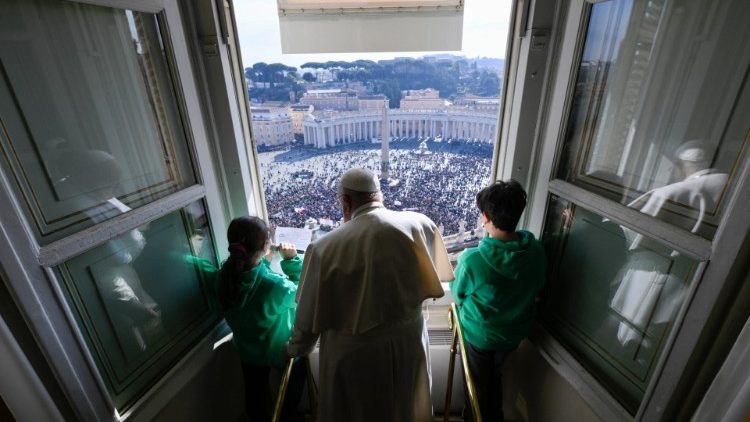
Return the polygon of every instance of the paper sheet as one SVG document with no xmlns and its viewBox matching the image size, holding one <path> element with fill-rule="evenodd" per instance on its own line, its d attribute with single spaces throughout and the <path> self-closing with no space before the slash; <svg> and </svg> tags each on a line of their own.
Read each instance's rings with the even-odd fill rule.
<svg viewBox="0 0 750 422">
<path fill-rule="evenodd" d="M 275 231 L 275 240 L 277 245 L 282 242 L 289 243 L 293 243 L 299 251 L 300 250 L 305 251 L 312 240 L 312 235 L 313 231 L 309 229 L 301 228 L 281 227 L 277 227 Z"/>
</svg>

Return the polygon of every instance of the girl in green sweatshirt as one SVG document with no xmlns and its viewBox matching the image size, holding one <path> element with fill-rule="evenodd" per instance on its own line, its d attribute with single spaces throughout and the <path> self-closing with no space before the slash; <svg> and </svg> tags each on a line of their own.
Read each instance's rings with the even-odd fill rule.
<svg viewBox="0 0 750 422">
<path fill-rule="evenodd" d="M 272 401 L 268 383 L 270 370 L 282 370 L 284 366 L 284 347 L 291 334 L 296 310 L 296 292 L 303 261 L 297 255 L 294 245 L 281 243 L 279 250 L 282 258 L 281 267 L 284 274 L 274 272 L 265 258 L 271 247 L 270 234 L 267 224 L 261 218 L 246 216 L 234 219 L 230 224 L 227 233 L 230 256 L 223 264 L 217 280 L 217 296 L 224 317 L 233 332 L 233 345 L 242 359 L 246 398 L 246 412 L 252 421 L 265 421 L 270 419 L 269 405 Z M 294 367 L 282 413 L 282 420 L 294 420 L 296 409 L 304 384 L 304 367 L 301 360 Z"/>
</svg>

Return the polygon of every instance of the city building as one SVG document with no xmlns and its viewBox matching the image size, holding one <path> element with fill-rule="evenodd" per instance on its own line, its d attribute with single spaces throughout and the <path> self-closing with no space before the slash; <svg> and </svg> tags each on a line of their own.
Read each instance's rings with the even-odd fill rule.
<svg viewBox="0 0 750 422">
<path fill-rule="evenodd" d="M 457 98 L 453 101 L 453 105 L 457 107 L 463 107 L 470 110 L 484 111 L 491 113 L 499 113 L 500 101 L 499 97 L 483 97 L 472 95 L 467 95 L 462 97 Z"/>
<path fill-rule="evenodd" d="M 314 110 L 313 105 L 293 104 L 288 107 L 289 112 L 291 116 L 292 121 L 293 135 L 303 134 L 303 124 L 305 115 L 306 115 Z"/>
<path fill-rule="evenodd" d="M 358 93 L 359 94 L 365 94 L 368 90 L 364 83 L 360 81 L 349 81 L 347 82 L 346 83 L 346 88 L 350 90 L 352 90 Z"/>
<path fill-rule="evenodd" d="M 304 105 L 311 105 L 317 110 L 358 110 L 358 102 L 356 92 L 350 90 L 334 89 L 317 89 L 315 90 L 307 90 L 299 102 Z"/>
<path fill-rule="evenodd" d="M 382 109 L 388 105 L 388 99 L 385 95 L 381 94 L 375 94 L 373 95 L 360 95 L 358 98 L 358 110 L 378 109 Z"/>
<path fill-rule="evenodd" d="M 272 110 L 286 109 L 290 103 L 287 101 L 277 101 L 271 100 L 269 101 L 265 101 L 261 103 L 254 103 L 252 106 Z"/>
<path fill-rule="evenodd" d="M 327 69 L 318 69 L 314 71 L 314 73 L 316 77 L 316 81 L 323 83 L 324 82 L 329 82 L 335 80 L 335 76 L 333 72 Z"/>
<path fill-rule="evenodd" d="M 294 134 L 291 114 L 286 108 L 251 108 L 252 126 L 252 131 L 258 145 L 274 146 L 292 142 L 294 141 Z"/>
<path fill-rule="evenodd" d="M 448 101 L 439 97 L 439 91 L 431 88 L 420 90 L 408 90 L 400 102 L 400 109 L 427 110 L 435 110 L 444 108 L 449 104 Z"/>
</svg>

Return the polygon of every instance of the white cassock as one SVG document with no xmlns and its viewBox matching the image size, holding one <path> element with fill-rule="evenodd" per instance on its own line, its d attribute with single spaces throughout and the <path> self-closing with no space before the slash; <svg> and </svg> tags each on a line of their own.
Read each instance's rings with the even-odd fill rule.
<svg viewBox="0 0 750 422">
<path fill-rule="evenodd" d="M 297 299 L 298 305 L 293 334 L 287 352 L 293 356 L 305 355 L 312 351 L 318 338 L 321 338 L 319 379 L 320 389 L 318 415 L 321 422 L 340 421 L 432 421 L 430 398 L 426 336 L 421 306 L 424 299 L 442 297 L 444 292 L 439 282 L 453 280 L 453 273 L 443 241 L 434 223 L 421 213 L 388 211 L 378 201 L 358 208 L 350 221 L 310 245 L 306 252 Z"/>
<path fill-rule="evenodd" d="M 628 258 L 617 277 L 621 281 L 611 303 L 611 308 L 629 322 L 621 324 L 618 330 L 618 339 L 623 345 L 629 342 L 642 343 L 647 347 L 651 346 L 649 336 L 644 337 L 651 325 L 664 325 L 672 321 L 675 313 L 683 301 L 686 284 L 669 272 L 673 264 L 671 259 L 653 251 L 646 239 L 640 234 L 623 227 L 629 246 Z M 696 233 L 703 223 L 706 215 L 712 213 L 720 198 L 729 177 L 726 173 L 718 173 L 712 169 L 705 169 L 694 174 L 682 181 L 654 189 L 640 196 L 627 205 L 653 217 L 658 217 L 666 204 L 670 202 L 686 206 L 697 211 L 696 221 L 690 231 Z"/>
</svg>

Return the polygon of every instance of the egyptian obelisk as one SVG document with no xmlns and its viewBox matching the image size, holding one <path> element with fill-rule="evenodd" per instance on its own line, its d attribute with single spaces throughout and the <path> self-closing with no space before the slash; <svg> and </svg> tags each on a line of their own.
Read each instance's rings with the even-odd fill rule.
<svg viewBox="0 0 750 422">
<path fill-rule="evenodd" d="M 390 127 L 388 113 L 388 99 L 384 103 L 382 124 L 381 133 L 381 180 L 387 181 L 389 177 L 389 153 L 390 131 Z"/>
</svg>

